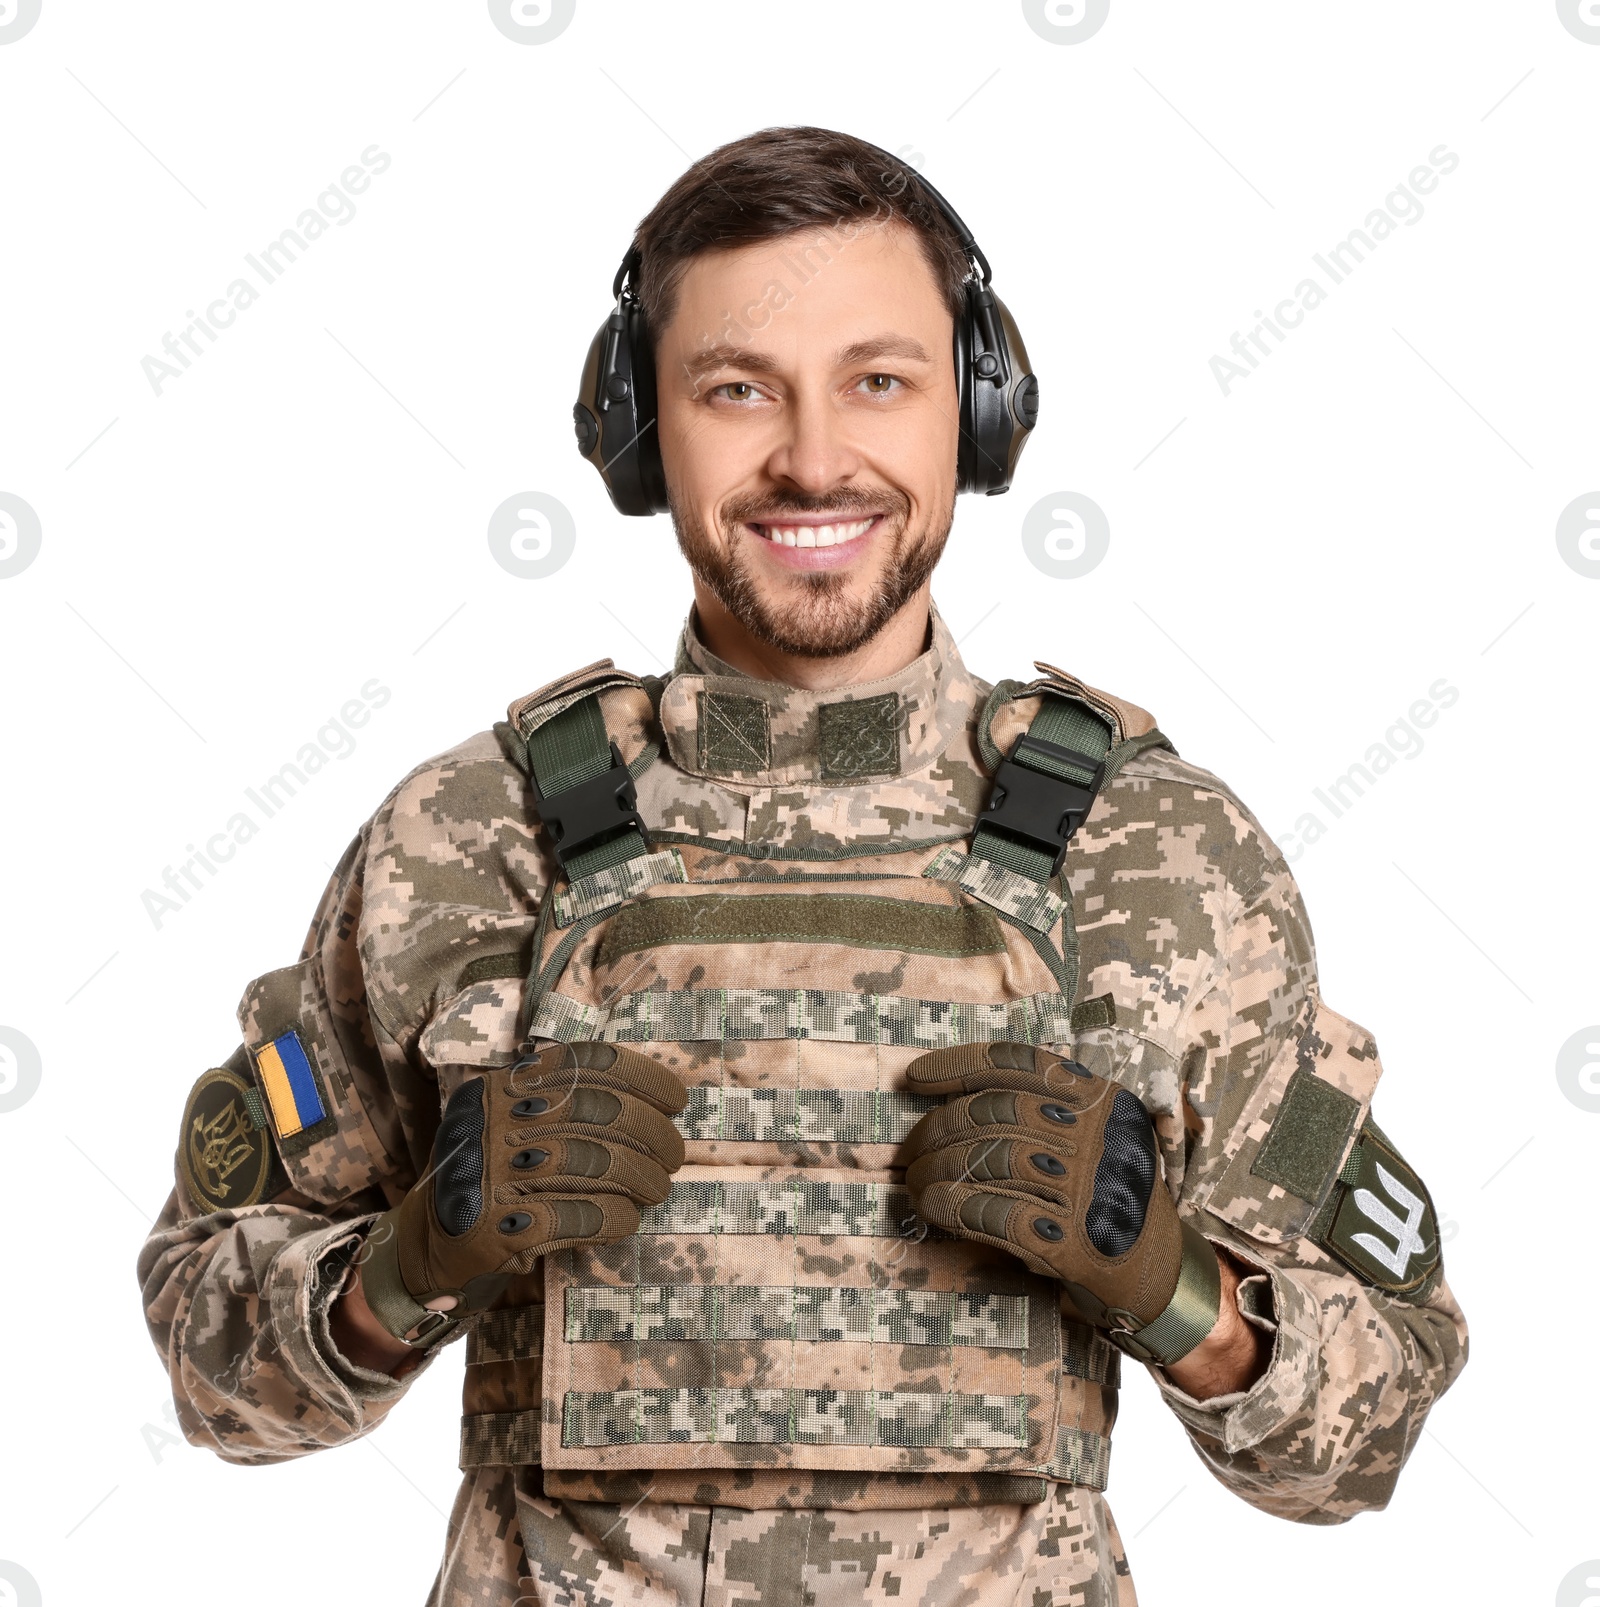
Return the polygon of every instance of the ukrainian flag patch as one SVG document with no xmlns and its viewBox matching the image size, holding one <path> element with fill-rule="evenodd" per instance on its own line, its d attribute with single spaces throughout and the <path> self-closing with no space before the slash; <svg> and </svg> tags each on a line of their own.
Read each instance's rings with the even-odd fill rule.
<svg viewBox="0 0 1600 1607">
<path fill-rule="evenodd" d="M 326 1112 L 310 1062 L 295 1030 L 290 1028 L 255 1053 L 257 1069 L 270 1109 L 274 1128 L 280 1139 L 287 1139 L 324 1120 Z"/>
</svg>

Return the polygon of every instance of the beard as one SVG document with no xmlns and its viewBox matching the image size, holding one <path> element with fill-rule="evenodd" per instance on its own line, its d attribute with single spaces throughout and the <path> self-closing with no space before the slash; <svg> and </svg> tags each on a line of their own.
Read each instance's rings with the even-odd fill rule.
<svg viewBox="0 0 1600 1607">
<path fill-rule="evenodd" d="M 902 492 L 887 490 L 872 495 L 843 489 L 817 498 L 794 493 L 733 498 L 721 509 L 724 543 L 717 543 L 693 511 L 680 506 L 669 490 L 669 504 L 678 543 L 691 571 L 754 638 L 773 649 L 798 658 L 829 659 L 854 653 L 875 637 L 929 579 L 941 556 L 954 520 L 954 491 L 942 516 L 931 517 L 920 531 L 909 529 L 910 501 Z M 879 573 L 859 592 L 860 579 L 840 570 L 792 574 L 763 590 L 756 577 L 757 560 L 749 546 L 764 539 L 745 528 L 746 523 L 779 524 L 785 514 L 838 514 L 843 520 L 875 513 L 883 513 L 882 525 L 868 537 L 884 554 Z"/>
</svg>

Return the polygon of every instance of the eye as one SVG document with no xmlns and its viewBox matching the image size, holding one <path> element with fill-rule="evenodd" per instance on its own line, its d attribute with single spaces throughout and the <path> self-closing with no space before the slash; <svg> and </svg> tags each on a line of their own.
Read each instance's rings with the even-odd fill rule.
<svg viewBox="0 0 1600 1607">
<path fill-rule="evenodd" d="M 711 394 L 724 396 L 735 403 L 745 403 L 755 399 L 761 394 L 751 382 L 736 381 L 723 383 L 713 388 Z"/>
<path fill-rule="evenodd" d="M 863 378 L 860 382 L 861 387 L 869 394 L 879 396 L 892 394 L 894 388 L 900 387 L 902 382 L 893 376 L 882 374 L 871 374 Z"/>
</svg>

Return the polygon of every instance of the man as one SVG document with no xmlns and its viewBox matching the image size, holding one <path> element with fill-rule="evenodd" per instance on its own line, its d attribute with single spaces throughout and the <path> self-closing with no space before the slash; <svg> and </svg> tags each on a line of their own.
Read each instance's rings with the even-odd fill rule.
<svg viewBox="0 0 1600 1607">
<path fill-rule="evenodd" d="M 1104 1494 L 1122 1356 L 1141 1362 L 1215 1477 L 1262 1511 L 1330 1524 L 1385 1505 L 1428 1410 L 1466 1362 L 1466 1323 L 1445 1282 L 1428 1191 L 1369 1111 L 1380 1068 L 1371 1036 L 1320 1002 L 1310 930 L 1290 870 L 1249 811 L 1219 779 L 1179 758 L 1146 712 L 1055 670 L 989 687 L 966 671 L 929 595 L 959 488 L 1005 489 L 1037 396 L 1016 329 L 985 285 L 987 264 L 934 194 L 871 145 L 819 129 L 772 129 L 721 148 L 678 181 L 636 231 L 628 289 L 589 355 L 577 434 L 624 512 L 669 504 L 695 598 L 672 675 L 640 680 L 603 660 L 516 701 L 501 724 L 413 770 L 361 830 L 332 877 L 299 962 L 251 983 L 239 1010 L 244 1043 L 189 1096 L 174 1192 L 140 1259 L 147 1311 L 189 1437 L 238 1462 L 274 1462 L 370 1432 L 444 1342 L 468 1336 L 461 1485 L 434 1602 L 1134 1602 L 1128 1565 Z"/>
</svg>

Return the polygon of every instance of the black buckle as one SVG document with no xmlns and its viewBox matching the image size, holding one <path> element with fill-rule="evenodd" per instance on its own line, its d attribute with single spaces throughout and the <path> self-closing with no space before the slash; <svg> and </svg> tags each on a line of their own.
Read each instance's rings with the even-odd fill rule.
<svg viewBox="0 0 1600 1607">
<path fill-rule="evenodd" d="M 557 858 L 565 871 L 571 859 L 588 847 L 630 828 L 637 831 L 648 849 L 650 840 L 636 808 L 636 787 L 614 740 L 610 744 L 611 767 L 599 775 L 549 796 L 540 792 L 536 776 L 532 778 L 535 803 L 542 821 L 551 834 Z"/>
<path fill-rule="evenodd" d="M 1060 872 L 1069 841 L 1090 810 L 1104 777 L 1104 761 L 1026 734 L 1015 743 L 1011 756 L 1000 760 L 989 801 L 977 818 L 976 827 L 990 826 L 1053 855 L 1051 876 Z M 1031 752 L 1055 762 L 1081 766 L 1093 771 L 1089 784 L 1082 785 L 1015 761 Z"/>
</svg>

